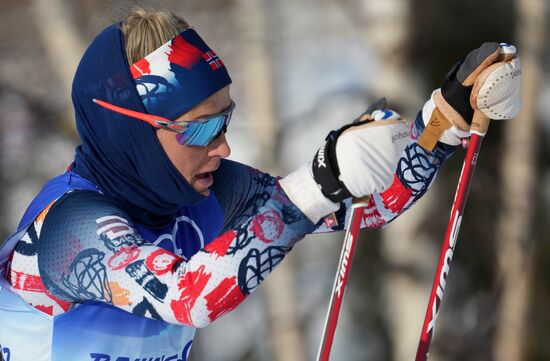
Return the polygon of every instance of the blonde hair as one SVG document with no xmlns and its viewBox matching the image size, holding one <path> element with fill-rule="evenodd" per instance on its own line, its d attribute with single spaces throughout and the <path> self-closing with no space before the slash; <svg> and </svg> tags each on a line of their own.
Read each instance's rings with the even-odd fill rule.
<svg viewBox="0 0 550 361">
<path fill-rule="evenodd" d="M 132 64 L 150 53 L 184 30 L 189 27 L 188 23 L 182 18 L 169 11 L 148 9 L 144 8 L 136 8 L 128 13 L 128 14 L 122 22 L 122 30 L 125 40 L 125 49 L 129 64 Z"/>
</svg>

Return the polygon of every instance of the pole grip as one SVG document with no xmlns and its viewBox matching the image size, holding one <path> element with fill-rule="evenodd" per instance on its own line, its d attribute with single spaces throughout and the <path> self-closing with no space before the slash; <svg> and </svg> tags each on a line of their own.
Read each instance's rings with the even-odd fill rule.
<svg viewBox="0 0 550 361">
<path fill-rule="evenodd" d="M 470 129 L 470 132 L 481 136 L 485 136 L 487 132 L 489 125 L 490 121 L 488 117 L 481 111 L 477 108 L 474 112 Z"/>
</svg>

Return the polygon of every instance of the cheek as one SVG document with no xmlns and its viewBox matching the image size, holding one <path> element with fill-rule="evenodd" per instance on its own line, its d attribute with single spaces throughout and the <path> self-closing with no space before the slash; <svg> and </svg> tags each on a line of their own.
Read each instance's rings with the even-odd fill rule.
<svg viewBox="0 0 550 361">
<path fill-rule="evenodd" d="M 185 149 L 180 149 L 174 157 L 173 163 L 175 166 L 186 179 L 186 180 L 190 181 L 192 177 L 196 174 L 201 167 L 203 156 L 202 152 L 196 152 L 185 147 L 180 147 Z"/>
<path fill-rule="evenodd" d="M 157 131 L 157 136 L 165 152 L 172 163 L 187 181 L 190 181 L 199 169 L 204 161 L 206 157 L 206 153 L 204 149 L 196 147 L 192 147 L 179 144 L 176 138 L 175 133 L 161 129 Z"/>
</svg>

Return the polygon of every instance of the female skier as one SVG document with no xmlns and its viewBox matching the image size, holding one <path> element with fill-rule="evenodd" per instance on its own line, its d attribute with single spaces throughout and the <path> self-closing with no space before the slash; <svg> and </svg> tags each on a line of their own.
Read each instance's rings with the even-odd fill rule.
<svg viewBox="0 0 550 361">
<path fill-rule="evenodd" d="M 518 112 L 519 60 L 493 64 L 516 50 L 510 46 L 490 42 L 471 52 L 463 62 L 453 68 L 441 88 L 434 92 L 412 124 L 404 121 L 395 112 L 381 108 L 362 115 L 358 120 L 331 133 L 312 161 L 281 179 L 224 158 L 231 152 L 225 137 L 235 105 L 230 95 L 231 80 L 223 61 L 182 18 L 168 12 L 139 9 L 130 13 L 122 22 L 109 26 L 96 37 L 85 52 L 76 72 L 72 89 L 77 128 L 81 142 L 67 171 L 49 181 L 30 205 L 15 232 L 0 249 L 0 358 L 11 361 L 72 361 L 186 360 L 197 328 L 205 326 L 238 306 L 273 270 L 305 234 L 343 229 L 352 197 L 372 196 L 363 218 L 364 228 L 383 227 L 408 208 L 427 191 L 441 165 L 468 134 L 474 106 L 493 118 L 511 118 Z M 483 101 L 469 101 L 479 93 Z"/>
</svg>

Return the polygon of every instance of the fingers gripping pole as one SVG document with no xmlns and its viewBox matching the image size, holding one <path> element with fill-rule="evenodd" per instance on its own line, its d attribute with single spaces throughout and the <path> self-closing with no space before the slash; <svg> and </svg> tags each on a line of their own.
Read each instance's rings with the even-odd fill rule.
<svg viewBox="0 0 550 361">
<path fill-rule="evenodd" d="M 441 305 L 449 271 L 455 250 L 457 239 L 466 202 L 472 181 L 483 137 L 487 131 L 489 120 L 479 111 L 474 112 L 474 120 L 472 123 L 472 133 L 469 146 L 464 161 L 452 208 L 450 219 L 447 228 L 432 288 L 430 296 L 415 361 L 425 361 L 428 359 L 429 349 L 435 326 Z"/>
<path fill-rule="evenodd" d="M 328 361 L 333 341 L 345 290 L 348 280 L 352 261 L 356 246 L 357 238 L 359 232 L 364 209 L 370 198 L 369 196 L 353 201 L 351 216 L 349 220 L 337 269 L 326 319 L 322 339 L 317 358 L 317 361 Z"/>
</svg>

